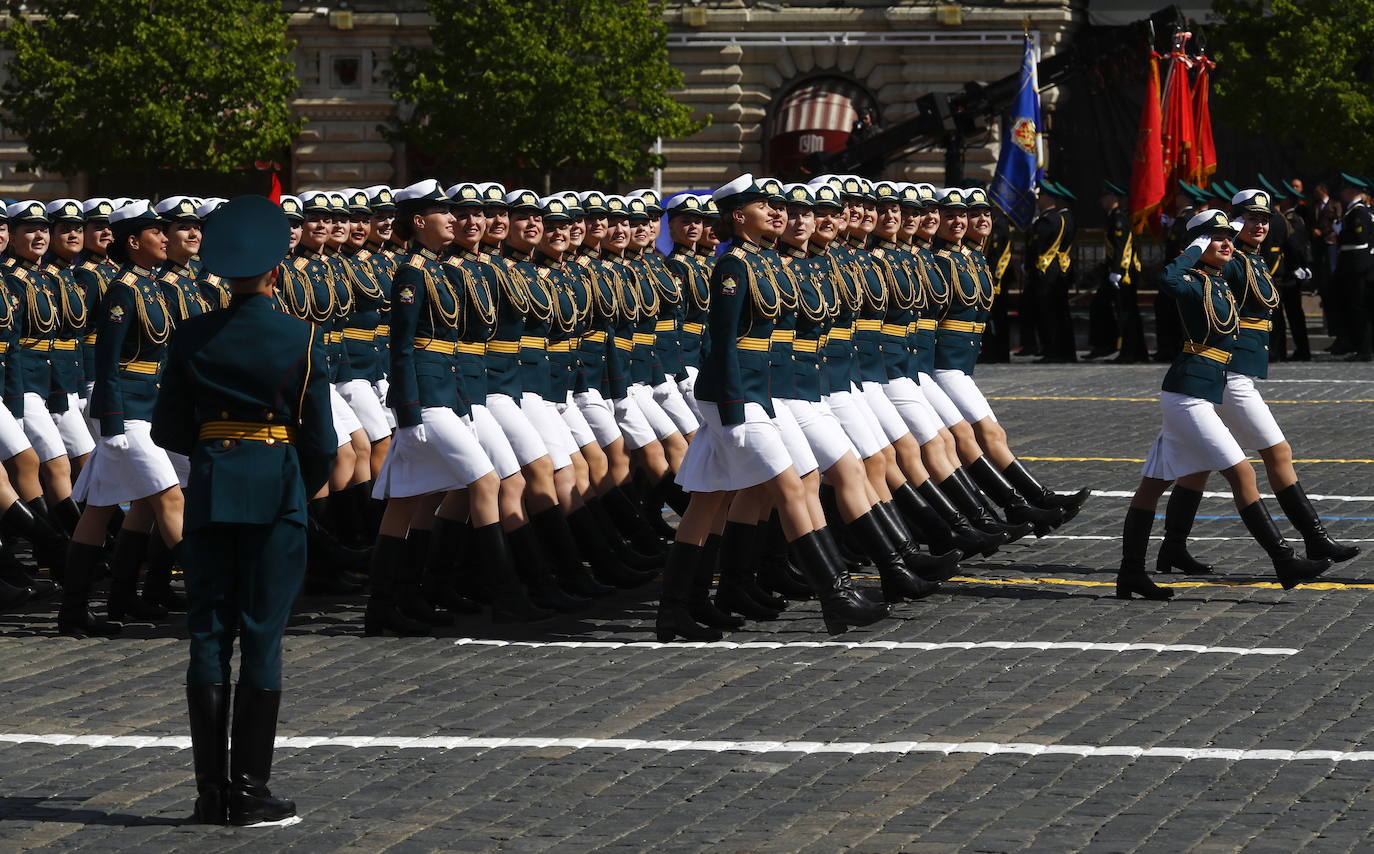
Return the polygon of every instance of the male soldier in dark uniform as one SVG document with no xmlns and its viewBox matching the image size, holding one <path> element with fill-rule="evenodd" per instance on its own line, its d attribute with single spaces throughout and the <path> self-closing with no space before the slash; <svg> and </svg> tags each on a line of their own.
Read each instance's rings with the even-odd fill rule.
<svg viewBox="0 0 1374 854">
<path fill-rule="evenodd" d="M 1309 361 L 1311 357 L 1303 300 L 1304 290 L 1314 286 L 1312 248 L 1308 220 L 1311 214 L 1310 210 L 1305 213 L 1299 205 L 1301 198 L 1300 184 L 1295 181 L 1281 185 L 1285 195 L 1276 197 L 1277 209 L 1289 226 L 1289 238 L 1283 245 L 1284 269 L 1287 273 L 1278 283 L 1281 295 L 1281 310 L 1275 312 L 1272 343 L 1277 345 L 1276 352 L 1284 359 L 1295 361 Z M 1287 353 L 1286 336 L 1291 333 L 1295 348 L 1291 354 Z"/>
<path fill-rule="evenodd" d="M 992 272 L 994 281 L 994 300 L 983 338 L 980 361 L 988 363 L 1004 363 L 1010 361 L 1010 333 L 1005 294 L 1010 284 L 1012 248 L 1010 222 L 1000 208 L 993 206 L 992 211 L 993 225 L 984 247 L 984 255 Z"/>
<path fill-rule="evenodd" d="M 275 310 L 273 297 L 278 265 L 287 253 L 290 226 L 279 207 L 262 196 L 244 196 L 229 202 L 206 220 L 201 259 L 207 268 L 231 283 L 230 307 L 182 321 L 173 337 L 152 426 L 152 437 L 162 447 L 191 457 L 190 483 L 186 491 L 184 557 L 191 642 L 187 692 L 198 797 L 194 817 L 199 823 L 249 825 L 288 821 L 295 816 L 295 803 L 273 798 L 267 787 L 281 693 L 282 638 L 290 609 L 301 588 L 305 571 L 307 500 L 326 482 L 336 450 L 325 358 L 310 324 Z M 232 753 L 228 752 L 230 663 L 235 635 L 240 638 L 241 670 L 234 701 Z"/>
<path fill-rule="evenodd" d="M 1336 316 L 1346 314 L 1349 318 L 1348 339 L 1355 352 L 1348 357 L 1348 361 L 1370 361 L 1374 356 L 1371 340 L 1371 328 L 1369 282 L 1374 269 L 1374 257 L 1370 253 L 1371 237 L 1374 232 L 1374 220 L 1364 197 L 1370 186 L 1365 180 L 1343 173 L 1340 193 L 1345 212 L 1340 224 L 1338 239 L 1338 253 L 1334 277 L 1336 294 L 1340 305 L 1345 311 L 1337 311 Z"/>
<path fill-rule="evenodd" d="M 1026 246 L 1027 281 L 1038 296 L 1038 331 L 1041 342 L 1042 363 L 1073 362 L 1077 359 L 1069 301 L 1071 253 L 1075 232 L 1073 218 L 1067 206 L 1074 195 L 1061 185 L 1044 179 L 1038 201 L 1040 213 L 1032 223 Z"/>
<path fill-rule="evenodd" d="M 1133 363 L 1147 360 L 1149 356 L 1145 343 L 1143 322 L 1140 315 L 1137 296 L 1137 286 L 1140 275 L 1140 264 L 1135 251 L 1130 219 L 1120 202 L 1128 195 L 1125 190 L 1111 181 L 1105 181 L 1101 200 L 1105 215 L 1104 227 L 1106 279 L 1099 288 L 1090 307 L 1090 358 L 1104 356 L 1119 350 L 1116 363 Z"/>
</svg>

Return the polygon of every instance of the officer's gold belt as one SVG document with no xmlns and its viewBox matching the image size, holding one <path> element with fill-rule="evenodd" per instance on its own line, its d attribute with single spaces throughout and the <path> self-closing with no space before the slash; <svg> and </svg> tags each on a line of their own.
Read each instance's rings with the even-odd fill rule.
<svg viewBox="0 0 1374 854">
<path fill-rule="evenodd" d="M 371 342 L 375 340 L 377 334 L 375 329 L 349 328 L 345 328 L 342 332 L 343 338 L 362 341 Z"/>
<path fill-rule="evenodd" d="M 97 342 L 97 333 L 91 333 L 84 336 L 82 340 L 85 344 L 91 345 L 95 345 Z"/>
<path fill-rule="evenodd" d="M 269 445 L 278 443 L 291 444 L 296 441 L 297 429 L 288 425 L 230 421 L 211 421 L 200 425 L 198 436 L 200 440 L 226 440 L 230 440 L 262 442 Z"/>
<path fill-rule="evenodd" d="M 508 354 L 518 354 L 521 345 L 519 340 L 492 340 L 487 342 L 486 347 L 486 352 L 491 353 Z"/>
<path fill-rule="evenodd" d="M 128 372 L 147 375 L 157 374 L 160 368 L 160 362 L 144 361 L 120 362 L 120 368 Z"/>
<path fill-rule="evenodd" d="M 936 329 L 938 324 L 936 319 L 932 318 L 922 318 L 917 320 L 915 325 L 918 330 L 932 330 Z"/>
<path fill-rule="evenodd" d="M 793 345 L 794 350 L 805 353 L 818 353 L 820 344 L 819 340 L 798 339 L 793 340 Z"/>
<path fill-rule="evenodd" d="M 386 324 L 379 324 L 376 328 L 376 335 L 379 337 L 385 337 L 390 335 L 390 327 Z"/>
<path fill-rule="evenodd" d="M 453 355 L 456 350 L 457 342 L 430 338 L 417 338 L 414 343 L 415 349 L 440 353 L 444 355 Z"/>
<path fill-rule="evenodd" d="M 794 341 L 795 337 L 795 330 L 787 329 L 774 329 L 770 334 L 770 341 L 774 343 L 790 343 Z"/>
<path fill-rule="evenodd" d="M 895 324 L 883 323 L 881 326 L 881 331 L 883 334 L 901 337 L 905 337 L 908 332 L 907 326 L 902 324 Z"/>
<path fill-rule="evenodd" d="M 943 330 L 954 331 L 977 334 L 983 333 L 986 325 L 985 323 L 947 319 L 938 321 L 938 328 Z"/>
<path fill-rule="evenodd" d="M 670 319 L 666 320 L 658 320 L 655 324 L 655 332 L 670 332 L 677 331 L 677 323 L 675 319 Z"/>
<path fill-rule="evenodd" d="M 627 351 L 632 351 L 634 348 L 634 341 L 623 338 L 616 338 L 614 341 L 615 346 L 619 349 Z"/>
<path fill-rule="evenodd" d="M 486 344 L 483 342 L 457 342 L 455 352 L 467 355 L 484 355 L 486 351 Z"/>
<path fill-rule="evenodd" d="M 67 351 L 75 351 L 79 343 L 79 339 L 58 339 L 53 341 L 52 346 L 54 350 Z"/>
<path fill-rule="evenodd" d="M 1269 332 L 1273 330 L 1273 322 L 1270 320 L 1266 320 L 1243 318 L 1239 318 L 1239 328 L 1253 330 Z"/>
<path fill-rule="evenodd" d="M 1186 353 L 1194 355 L 1198 355 L 1224 365 L 1228 364 L 1232 357 L 1232 354 L 1222 349 L 1210 347 L 1194 342 L 1185 342 L 1182 349 Z"/>
<path fill-rule="evenodd" d="M 585 334 L 581 337 L 581 343 L 605 343 L 608 334 L 604 331 L 593 331 Z"/>
<path fill-rule="evenodd" d="M 530 349 L 543 350 L 547 348 L 547 343 L 546 339 L 535 336 L 521 336 L 519 340 L 519 346 L 523 349 Z"/>
<path fill-rule="evenodd" d="M 0 354 L 8 352 L 8 342 L 0 341 Z"/>
<path fill-rule="evenodd" d="M 342 331 L 325 332 L 325 344 L 332 344 L 341 343 L 344 337 Z"/>
<path fill-rule="evenodd" d="M 705 326 L 703 323 L 695 322 L 683 322 L 683 331 L 694 334 L 699 335 L 703 334 L 705 330 Z"/>
<path fill-rule="evenodd" d="M 568 341 L 554 342 L 549 344 L 547 350 L 551 352 L 567 353 L 571 351 L 576 342 L 573 339 Z"/>
<path fill-rule="evenodd" d="M 637 332 L 633 334 L 633 343 L 637 345 L 646 345 L 651 346 L 655 344 L 655 337 L 653 333 L 647 333 Z"/>
<path fill-rule="evenodd" d="M 880 320 L 866 319 L 855 320 L 855 329 L 859 331 L 882 331 L 883 324 Z"/>
<path fill-rule="evenodd" d="M 48 352 L 52 347 L 52 341 L 49 339 L 25 338 L 21 338 L 20 343 L 21 347 L 39 352 Z"/>
<path fill-rule="evenodd" d="M 852 340 L 853 334 L 853 329 L 848 327 L 843 327 L 831 329 L 827 335 L 827 341 L 847 341 Z"/>
<path fill-rule="evenodd" d="M 766 338 L 759 338 L 745 337 L 737 340 L 737 348 L 742 350 L 757 351 L 767 351 L 770 346 L 770 340 Z"/>
</svg>

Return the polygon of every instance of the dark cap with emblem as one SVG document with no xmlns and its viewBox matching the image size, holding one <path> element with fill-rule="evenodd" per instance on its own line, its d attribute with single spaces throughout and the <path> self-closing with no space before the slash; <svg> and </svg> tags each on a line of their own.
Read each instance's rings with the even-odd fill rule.
<svg viewBox="0 0 1374 854">
<path fill-rule="evenodd" d="M 300 199 L 293 195 L 283 195 L 280 202 L 280 206 L 284 214 L 290 222 L 301 223 L 304 219 L 304 214 L 302 205 Z"/>
<path fill-rule="evenodd" d="M 52 223 L 84 224 L 85 218 L 80 202 L 74 199 L 58 199 L 48 203 L 45 208 L 49 219 Z"/>
<path fill-rule="evenodd" d="M 659 194 L 655 191 L 651 189 L 642 189 L 631 192 L 627 198 L 638 198 L 642 200 L 645 206 L 646 211 L 652 216 L 662 216 L 664 209 Z"/>
<path fill-rule="evenodd" d="M 957 187 L 951 187 L 942 189 L 938 198 L 938 205 L 942 208 L 956 210 L 964 210 L 968 208 L 968 191 Z"/>
<path fill-rule="evenodd" d="M 485 207 L 504 209 L 508 207 L 505 200 L 506 192 L 504 185 L 496 182 L 488 182 L 478 185 L 478 189 L 482 194 Z"/>
<path fill-rule="evenodd" d="M 716 189 L 711 195 L 712 201 L 716 203 L 721 211 L 729 211 L 759 200 L 766 198 L 767 194 L 759 185 L 751 173 L 745 173 Z"/>
<path fill-rule="evenodd" d="M 805 183 L 792 183 L 783 187 L 787 205 L 813 210 L 816 205 L 816 198 L 811 189 Z"/>
<path fill-rule="evenodd" d="M 349 189 L 344 193 L 350 215 L 354 217 L 370 217 L 373 213 L 369 198 L 364 190 L 358 189 Z"/>
<path fill-rule="evenodd" d="M 160 228 L 168 224 L 145 199 L 134 200 L 112 212 L 110 219 L 112 230 L 117 238 L 133 235 L 149 228 Z"/>
<path fill-rule="evenodd" d="M 882 203 L 900 203 L 901 191 L 899 187 L 896 183 L 889 181 L 880 181 L 873 184 L 874 194 L 877 202 Z"/>
<path fill-rule="evenodd" d="M 374 185 L 363 190 L 367 197 L 370 206 L 374 214 L 391 213 L 395 211 L 395 203 L 392 189 L 386 185 Z"/>
<path fill-rule="evenodd" d="M 1194 240 L 1201 236 L 1225 233 L 1229 238 L 1238 233 L 1225 213 L 1216 209 L 1207 209 L 1190 218 L 1186 227 L 1189 240 Z"/>
<path fill-rule="evenodd" d="M 669 199 L 666 206 L 667 212 L 670 219 L 675 216 L 684 215 L 704 216 L 702 201 L 699 196 L 691 193 L 681 193 Z"/>
<path fill-rule="evenodd" d="M 814 200 L 814 207 L 819 208 L 831 209 L 838 211 L 843 210 L 844 205 L 839 193 L 831 183 L 819 183 L 817 184 L 808 184 L 812 192 Z"/>
<path fill-rule="evenodd" d="M 248 279 L 264 274 L 281 262 L 287 253 L 290 237 L 290 225 L 281 208 L 265 196 L 245 195 L 233 199 L 210 214 L 206 221 L 199 256 L 206 269 L 218 276 L 233 279 Z"/>
<path fill-rule="evenodd" d="M 651 217 L 648 207 L 643 198 L 638 197 L 626 198 L 626 208 L 628 217 L 631 221 L 638 220 L 649 220 Z"/>
<path fill-rule="evenodd" d="M 37 224 L 48 225 L 49 221 L 45 206 L 36 200 L 24 200 L 9 204 L 6 210 L 6 215 L 11 224 Z"/>
<path fill-rule="evenodd" d="M 476 184 L 469 183 L 458 183 L 446 189 L 445 194 L 449 199 L 448 203 L 451 208 L 484 208 L 486 204 L 481 191 Z"/>
<path fill-rule="evenodd" d="M 426 179 L 396 191 L 393 196 L 399 216 L 411 216 L 421 213 L 430 208 L 447 206 L 450 200 L 444 193 L 435 179 Z"/>
<path fill-rule="evenodd" d="M 199 205 L 196 200 L 186 196 L 173 196 L 162 200 L 154 206 L 154 210 L 165 219 L 172 221 L 182 221 L 194 223 L 200 223 L 202 218 L 197 215 L 196 210 Z"/>
<path fill-rule="evenodd" d="M 604 199 L 607 215 L 611 217 L 627 217 L 629 212 L 626 199 L 622 196 L 616 195 L 606 195 Z"/>
<path fill-rule="evenodd" d="M 1239 192 L 1231 199 L 1231 207 L 1233 212 L 1247 212 L 1268 214 L 1272 213 L 1272 198 L 1270 193 L 1264 190 L 1256 189 L 1247 189 Z"/>
<path fill-rule="evenodd" d="M 312 216 L 331 217 L 335 214 L 334 205 L 328 193 L 320 191 L 307 191 L 299 195 L 303 214 L 308 218 Z"/>
<path fill-rule="evenodd" d="M 1109 194 L 1124 198 L 1128 195 L 1127 191 L 1118 184 L 1110 180 L 1104 180 L 1103 185 L 1103 194 Z"/>
<path fill-rule="evenodd" d="M 548 196 L 539 200 L 543 221 L 547 224 L 554 224 L 570 222 L 573 216 L 565 200 L 558 196 Z"/>
<path fill-rule="evenodd" d="M 531 190 L 525 189 L 516 189 L 507 193 L 503 199 L 512 214 L 523 212 L 528 213 L 542 213 L 542 208 L 538 195 Z"/>
<path fill-rule="evenodd" d="M 585 191 L 579 194 L 579 205 L 586 216 L 604 215 L 608 213 L 606 195 L 598 191 Z"/>
</svg>

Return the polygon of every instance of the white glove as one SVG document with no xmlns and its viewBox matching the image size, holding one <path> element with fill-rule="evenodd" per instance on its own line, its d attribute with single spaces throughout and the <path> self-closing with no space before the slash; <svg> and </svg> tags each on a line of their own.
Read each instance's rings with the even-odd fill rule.
<svg viewBox="0 0 1374 854">
<path fill-rule="evenodd" d="M 1160 221 L 1162 225 L 1166 228 L 1170 227 L 1174 223 L 1175 219 L 1165 214 L 1160 214 Z"/>
<path fill-rule="evenodd" d="M 1294 279 L 1301 281 L 1305 281 L 1312 278 L 1312 273 L 1310 269 L 1301 266 L 1294 271 Z"/>
<path fill-rule="evenodd" d="M 1343 226 L 1343 222 L 1338 221 L 1333 224 L 1333 230 L 1335 234 L 1339 235 L 1341 233 Z"/>
<path fill-rule="evenodd" d="M 403 437 L 407 437 L 412 441 L 421 444 L 427 443 L 427 433 L 424 425 L 420 424 L 413 427 L 403 427 L 398 429 L 398 438 Z"/>
<path fill-rule="evenodd" d="M 1205 234 L 1195 239 L 1187 248 L 1197 248 L 1205 252 L 1209 247 L 1212 239 L 1210 234 Z"/>
<path fill-rule="evenodd" d="M 385 401 L 389 387 L 389 381 L 384 377 L 374 382 L 374 388 L 380 398 Z"/>
<path fill-rule="evenodd" d="M 1109 273 L 1108 279 L 1113 286 L 1119 286 L 1123 278 L 1122 274 L 1115 272 Z"/>
<path fill-rule="evenodd" d="M 1237 234 L 1244 230 L 1246 224 L 1244 220 L 1240 218 L 1230 221 L 1230 225 L 1237 233 Z"/>
<path fill-rule="evenodd" d="M 123 451 L 127 450 L 129 446 L 128 438 L 126 434 L 121 433 L 116 435 L 102 437 L 100 443 L 102 447 L 112 450 Z"/>
</svg>

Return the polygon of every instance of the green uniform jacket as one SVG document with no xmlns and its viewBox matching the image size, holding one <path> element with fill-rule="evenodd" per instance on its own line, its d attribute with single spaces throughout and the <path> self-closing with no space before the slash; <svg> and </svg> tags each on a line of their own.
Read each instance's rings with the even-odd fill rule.
<svg viewBox="0 0 1374 854">
<path fill-rule="evenodd" d="M 485 347 L 495 330 L 496 306 L 495 295 L 499 286 L 493 268 L 482 262 L 475 253 L 455 246 L 443 261 L 443 269 L 453 290 L 462 296 L 464 309 L 460 325 L 460 350 L 455 354 L 461 380 L 461 390 L 469 407 L 474 404 L 485 405 L 488 392 L 485 352 L 477 349 Z M 467 353 L 463 351 L 463 344 L 469 345 Z"/>
<path fill-rule="evenodd" d="M 461 295 L 452 287 L 436 254 L 418 246 L 398 266 L 391 297 L 393 329 L 390 344 L 388 404 L 395 411 L 399 427 L 412 427 L 422 423 L 422 409 L 429 407 L 448 407 L 461 416 L 470 414 L 462 390 L 454 353 L 425 348 L 431 341 L 455 346 L 459 339 L 458 321 L 461 316 Z"/>
<path fill-rule="evenodd" d="M 699 367 L 709 307 L 710 262 L 706 258 L 683 246 L 675 245 L 672 253 L 667 260 L 667 265 L 679 278 L 685 296 L 680 335 L 680 358 L 684 366 Z"/>
<path fill-rule="evenodd" d="M 337 446 L 332 420 L 326 362 L 311 324 L 277 312 L 268 296 L 236 295 L 227 309 L 193 317 L 177 327 L 163 376 L 164 388 L 152 417 L 152 438 L 162 448 L 191 457 L 191 470 L 186 496 L 185 531 L 189 533 L 215 523 L 273 524 L 281 521 L 306 526 L 306 500 L 326 483 Z M 201 425 L 218 421 L 233 421 L 261 425 L 285 425 L 295 429 L 291 442 L 199 438 Z"/>
<path fill-rule="evenodd" d="M 888 378 L 883 355 L 881 324 L 886 315 L 888 299 L 888 282 L 867 248 L 850 245 L 850 249 L 856 268 L 861 273 L 855 278 L 859 282 L 862 302 L 858 315 L 853 339 L 856 353 L 855 364 L 858 382 L 885 382 Z"/>
<path fill-rule="evenodd" d="M 1214 273 L 1197 266 L 1203 250 L 1192 246 L 1166 267 L 1160 283 L 1176 302 L 1182 324 L 1184 341 L 1230 354 L 1236 342 L 1237 314 L 1235 301 L 1224 277 L 1218 272 Z M 1225 387 L 1226 363 L 1205 355 L 1188 353 L 1186 345 L 1175 358 L 1161 385 L 1163 390 L 1220 403 Z"/>
<path fill-rule="evenodd" d="M 96 338 L 96 320 L 99 316 L 101 302 L 117 268 L 107 257 L 83 251 L 77 255 L 73 262 L 73 276 L 82 289 L 85 302 L 87 319 L 82 338 L 82 354 L 83 378 L 85 382 L 93 382 Z M 84 386 L 80 392 L 84 398 L 86 391 Z"/>
<path fill-rule="evenodd" d="M 925 305 L 923 292 L 916 277 L 911 255 L 893 241 L 877 239 L 870 253 L 873 266 L 887 281 L 887 308 L 881 332 L 881 346 L 887 380 L 903 377 L 916 378 L 916 359 L 912 335 Z"/>
<path fill-rule="evenodd" d="M 852 337 L 855 321 L 863 298 L 860 281 L 862 273 L 853 258 L 852 250 L 837 240 L 818 250 L 813 250 L 813 256 L 828 279 L 827 292 L 837 295 L 831 307 L 831 321 L 823 351 L 827 386 L 830 392 L 849 392 L 852 384 L 860 382 L 855 367 L 855 351 Z"/>
<path fill-rule="evenodd" d="M 68 394 L 84 391 L 84 371 L 81 341 L 89 321 L 83 290 L 76 282 L 72 266 L 55 254 L 50 254 L 44 267 L 45 271 L 56 286 L 55 294 L 59 308 L 58 326 L 54 333 L 54 342 L 51 357 L 54 369 L 54 385 L 47 401 L 48 410 L 55 413 L 65 412 L 68 407 Z"/>
<path fill-rule="evenodd" d="M 828 260 L 803 253 L 799 255 L 784 244 L 779 244 L 788 260 L 788 270 L 798 289 L 797 306 L 794 316 L 795 336 L 792 349 L 790 365 L 792 373 L 789 390 L 794 399 L 817 402 L 829 391 L 828 377 L 824 368 L 825 358 L 819 349 L 819 340 L 829 329 L 835 294 Z"/>
<path fill-rule="evenodd" d="M 1241 323 L 1228 370 L 1260 379 L 1267 378 L 1269 359 L 1269 338 L 1273 312 L 1280 302 L 1279 292 L 1262 255 L 1237 242 L 1235 254 L 1222 272 L 1237 302 Z"/>
<path fill-rule="evenodd" d="M 663 255 L 655 249 L 651 249 L 643 256 L 651 275 L 651 281 L 658 291 L 659 309 L 655 326 L 654 350 L 659 364 L 665 374 L 679 378 L 683 375 L 682 332 L 686 309 L 684 298 L 684 280 L 669 265 Z"/>
<path fill-rule="evenodd" d="M 352 289 L 352 307 L 345 321 L 343 346 L 348 365 L 348 379 L 362 379 L 372 383 L 379 377 L 382 352 L 376 340 L 376 331 L 381 321 L 381 312 L 387 303 L 387 294 L 390 283 L 389 277 L 380 276 L 369 249 L 345 247 L 340 257 L 349 270 Z"/>
<path fill-rule="evenodd" d="M 90 415 L 99 421 L 102 438 L 122 434 L 126 420 L 150 420 L 158 395 L 161 372 L 172 325 L 172 317 L 162 292 L 153 279 L 151 270 L 128 263 L 110 284 L 97 321 L 97 345 Z"/>
<path fill-rule="evenodd" d="M 697 400 L 716 404 L 723 426 L 745 423 L 745 403 L 758 403 L 770 417 L 774 417 L 770 384 L 769 354 L 767 347 L 777 314 L 779 296 L 767 274 L 768 266 L 762 255 L 766 250 L 748 241 L 740 240 L 718 260 L 711 277 L 710 339 L 703 355 L 703 364 L 695 386 Z M 753 349 L 754 342 L 764 342 L 760 348 Z M 751 345 L 739 346 L 746 338 Z"/>
<path fill-rule="evenodd" d="M 59 314 L 56 285 L 37 263 L 13 256 L 13 263 L 4 270 L 5 281 L 8 292 L 15 298 L 21 344 L 17 360 L 11 359 L 11 365 L 22 371 L 24 392 L 34 393 L 47 400 L 55 388 L 55 370 L 51 357 L 52 340 L 55 340 Z"/>
<path fill-rule="evenodd" d="M 980 276 L 975 262 L 958 247 L 937 238 L 933 244 L 936 265 L 949 288 L 948 305 L 939 318 L 940 322 L 950 321 L 935 331 L 934 369 L 957 370 L 972 375 L 981 349 L 982 333 L 951 328 L 966 323 L 986 323 L 994 295 L 994 285 L 990 276 Z"/>
</svg>

